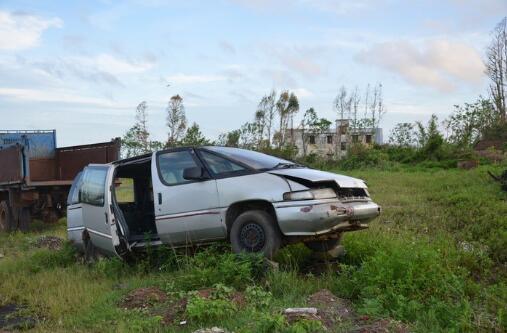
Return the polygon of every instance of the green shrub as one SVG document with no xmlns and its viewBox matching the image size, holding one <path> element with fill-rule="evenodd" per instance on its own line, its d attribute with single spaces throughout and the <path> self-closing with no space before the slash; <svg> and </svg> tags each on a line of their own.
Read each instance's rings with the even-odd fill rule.
<svg viewBox="0 0 507 333">
<path fill-rule="evenodd" d="M 186 308 L 186 312 L 190 318 L 202 322 L 210 322 L 216 320 L 218 320 L 232 316 L 237 309 L 233 303 L 229 300 L 225 299 L 205 299 L 201 297 L 197 296 L 192 296 L 188 301 Z"/>
<path fill-rule="evenodd" d="M 357 300 L 359 312 L 377 317 L 389 316 L 404 321 L 421 323 L 429 330 L 462 329 L 470 320 L 470 305 L 465 290 L 466 272 L 458 267 L 456 263 L 458 258 L 456 254 L 447 257 L 440 253 L 439 249 L 421 240 L 404 240 L 381 237 L 384 244 L 375 250 L 367 239 L 348 244 L 349 253 L 357 251 L 366 250 L 362 261 L 358 267 L 358 258 L 351 260 L 355 265 L 342 265 L 342 273 L 335 281 L 334 289 L 340 295 Z"/>
<path fill-rule="evenodd" d="M 243 289 L 247 284 L 251 283 L 260 275 L 263 270 L 263 259 L 260 255 L 246 254 L 237 255 L 230 252 L 221 253 L 214 247 L 210 247 L 188 258 L 179 281 L 181 286 L 185 289 L 188 290 L 206 287 L 210 287 L 215 284 L 219 283 L 231 286 L 238 289 Z"/>
<path fill-rule="evenodd" d="M 37 272 L 41 270 L 51 269 L 61 267 L 66 267 L 71 265 L 76 262 L 76 254 L 75 249 L 70 243 L 66 242 L 60 250 L 56 250 L 42 249 L 36 251 L 28 258 L 27 267 L 33 272 Z"/>
</svg>

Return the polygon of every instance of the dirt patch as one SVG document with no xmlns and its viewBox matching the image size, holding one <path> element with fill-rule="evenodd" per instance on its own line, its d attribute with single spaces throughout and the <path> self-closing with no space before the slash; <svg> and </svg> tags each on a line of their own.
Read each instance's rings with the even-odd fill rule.
<svg viewBox="0 0 507 333">
<path fill-rule="evenodd" d="M 336 297 L 332 292 L 326 289 L 322 289 L 308 297 L 308 305 L 318 309 L 317 315 L 324 326 L 331 331 L 340 326 L 345 325 L 351 327 L 347 332 L 356 333 L 382 333 L 386 332 L 407 333 L 411 330 L 404 324 L 391 319 L 372 320 L 367 316 L 358 316 L 354 311 L 350 302 L 341 298 Z"/>
<path fill-rule="evenodd" d="M 337 324 L 352 320 L 355 316 L 350 303 L 346 300 L 337 297 L 330 291 L 326 289 L 323 289 L 309 296 L 307 305 L 318 308 L 318 313 L 324 326 L 328 328 L 335 327 Z"/>
<path fill-rule="evenodd" d="M 0 306 L 0 332 L 11 330 L 31 329 L 35 326 L 36 322 L 35 318 L 28 316 L 24 315 L 21 311 L 26 308 L 12 303 Z"/>
<path fill-rule="evenodd" d="M 39 248 L 46 248 L 52 250 L 59 250 L 63 247 L 64 241 L 63 239 L 55 236 L 40 236 L 35 242 L 35 246 Z"/>
<path fill-rule="evenodd" d="M 245 306 L 247 302 L 246 303 L 246 298 L 244 294 L 241 292 L 235 291 L 227 298 L 239 308 L 241 308 Z M 211 299 L 215 296 L 216 289 L 212 288 L 205 288 L 207 289 L 202 289 L 197 291 L 197 296 L 198 296 L 205 299 Z"/>
<path fill-rule="evenodd" d="M 165 292 L 158 288 L 154 287 L 148 287 L 136 289 L 132 291 L 124 297 L 124 299 L 120 302 L 119 306 L 126 309 L 143 308 L 147 308 L 152 306 L 157 303 L 162 303 L 167 301 L 167 296 Z"/>
<path fill-rule="evenodd" d="M 183 298 L 179 300 L 168 305 L 164 307 L 162 315 L 163 320 L 161 321 L 166 325 L 168 325 L 177 324 L 183 316 L 185 312 L 187 304 L 187 298 Z"/>
</svg>

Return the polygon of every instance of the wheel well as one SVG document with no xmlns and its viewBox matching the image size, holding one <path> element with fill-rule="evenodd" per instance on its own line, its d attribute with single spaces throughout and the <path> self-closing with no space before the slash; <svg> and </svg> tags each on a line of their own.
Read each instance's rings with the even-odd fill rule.
<svg viewBox="0 0 507 333">
<path fill-rule="evenodd" d="M 244 201 L 235 203 L 231 205 L 228 209 L 226 213 L 226 218 L 227 236 L 229 239 L 229 234 L 233 223 L 238 216 L 244 212 L 250 210 L 261 210 L 265 211 L 272 216 L 275 222 L 277 222 L 276 214 L 273 206 L 270 202 L 262 200 L 250 200 L 248 201 Z M 276 224 L 278 228 L 278 223 L 276 223 Z"/>
</svg>

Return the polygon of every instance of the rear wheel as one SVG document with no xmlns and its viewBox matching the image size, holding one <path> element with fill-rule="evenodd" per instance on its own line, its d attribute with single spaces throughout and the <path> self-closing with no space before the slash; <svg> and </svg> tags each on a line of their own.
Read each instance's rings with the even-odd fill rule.
<svg viewBox="0 0 507 333">
<path fill-rule="evenodd" d="M 306 247 L 307 247 L 313 251 L 318 252 L 326 252 L 336 248 L 340 242 L 340 238 L 336 238 L 338 239 L 332 239 L 317 241 L 312 241 L 306 242 L 304 243 Z"/>
<path fill-rule="evenodd" d="M 20 209 L 19 222 L 18 226 L 19 230 L 24 231 L 28 231 L 30 225 L 32 220 L 30 208 L 26 207 L 24 207 Z"/>
<path fill-rule="evenodd" d="M 264 211 L 258 210 L 251 210 L 240 214 L 233 223 L 230 234 L 230 239 L 233 251 L 236 253 L 246 252 L 257 253 L 261 253 L 268 258 L 272 258 L 281 246 L 281 235 L 276 225 L 276 222 L 271 215 Z"/>
<path fill-rule="evenodd" d="M 15 223 L 10 206 L 8 205 L 7 201 L 4 201 L 0 202 L 0 232 L 8 232 L 14 229 L 15 229 Z"/>
</svg>

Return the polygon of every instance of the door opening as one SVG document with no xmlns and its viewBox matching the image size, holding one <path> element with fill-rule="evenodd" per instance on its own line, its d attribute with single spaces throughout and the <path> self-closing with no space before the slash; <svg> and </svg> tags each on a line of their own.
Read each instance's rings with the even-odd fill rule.
<svg viewBox="0 0 507 333">
<path fill-rule="evenodd" d="M 114 206 L 119 210 L 117 218 L 123 230 L 123 235 L 129 242 L 158 239 L 158 236 L 155 222 L 154 205 L 151 171 L 151 159 L 147 159 L 132 162 L 116 167 L 113 185 L 114 183 Z"/>
</svg>

